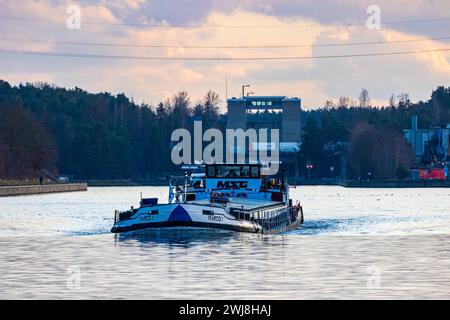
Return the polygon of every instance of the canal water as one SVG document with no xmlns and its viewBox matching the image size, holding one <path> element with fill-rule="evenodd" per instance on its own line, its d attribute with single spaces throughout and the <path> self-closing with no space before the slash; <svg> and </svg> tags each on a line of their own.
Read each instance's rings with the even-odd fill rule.
<svg viewBox="0 0 450 320">
<path fill-rule="evenodd" d="M 348 189 L 340 187 L 307 186 L 293 189 L 290 196 L 301 201 L 304 208 L 305 224 L 299 229 L 279 235 L 262 236 L 221 231 L 211 232 L 150 231 L 131 236 L 110 234 L 114 210 L 138 205 L 141 191 L 145 197 L 167 198 L 167 189 L 163 187 L 127 187 L 91 188 L 86 192 L 68 193 L 0 198 L 0 299 L 99 299 L 178 299 L 309 299 L 314 298 L 337 299 L 365 298 L 374 299 L 390 298 L 411 299 L 450 298 L 450 189 Z"/>
</svg>

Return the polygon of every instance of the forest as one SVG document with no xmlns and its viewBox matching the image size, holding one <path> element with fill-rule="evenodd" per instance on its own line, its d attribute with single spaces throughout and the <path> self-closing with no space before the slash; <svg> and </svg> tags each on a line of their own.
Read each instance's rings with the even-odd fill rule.
<svg viewBox="0 0 450 320">
<path fill-rule="evenodd" d="M 217 93 L 209 90 L 201 100 L 193 102 L 186 91 L 180 91 L 171 98 L 156 105 L 138 104 L 124 94 L 91 93 L 79 88 L 67 89 L 44 83 L 29 83 L 12 86 L 8 82 L 0 80 L 0 179 L 33 179 L 43 171 L 68 175 L 78 180 L 95 179 L 123 179 L 146 180 L 167 175 L 175 170 L 170 160 L 171 145 L 170 138 L 172 131 L 177 128 L 192 129 L 194 120 L 202 120 L 204 130 L 212 127 L 224 130 L 226 123 L 226 115 L 219 112 L 220 98 Z M 411 117 L 417 114 L 420 127 L 427 128 L 433 125 L 446 126 L 450 121 L 450 88 L 439 87 L 431 93 L 429 101 L 411 102 L 407 94 L 393 95 L 386 101 L 386 106 L 372 106 L 368 90 L 363 89 L 357 100 L 344 97 L 335 102 L 327 101 L 318 109 L 302 111 L 302 126 L 303 134 L 301 150 L 300 173 L 305 176 L 305 163 L 315 163 L 314 178 L 330 177 L 329 167 L 335 162 L 337 152 L 345 152 L 348 166 L 345 178 L 357 178 L 367 172 L 373 172 L 377 179 L 401 178 L 415 162 L 411 147 L 403 137 L 403 130 L 411 127 Z"/>
</svg>

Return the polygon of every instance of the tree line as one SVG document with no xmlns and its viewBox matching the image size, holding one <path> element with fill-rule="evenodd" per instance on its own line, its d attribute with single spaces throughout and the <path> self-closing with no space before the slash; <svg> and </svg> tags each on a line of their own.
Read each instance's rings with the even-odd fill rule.
<svg viewBox="0 0 450 320">
<path fill-rule="evenodd" d="M 62 88 L 43 83 L 28 83 L 14 87 L 4 81 L 0 81 L 0 179 L 21 179 L 35 177 L 44 168 L 54 173 L 71 174 L 77 179 L 150 179 L 155 176 L 162 176 L 173 169 L 170 160 L 170 137 L 173 130 L 180 127 L 191 129 L 194 119 L 203 120 L 206 128 L 214 126 L 220 128 L 223 122 L 222 117 L 219 113 L 219 96 L 210 90 L 202 100 L 193 105 L 187 93 L 182 91 L 156 106 L 144 104 L 138 105 L 123 94 L 113 95 L 106 93 L 91 94 L 79 88 L 69 89 Z"/>
<path fill-rule="evenodd" d="M 77 179 L 126 179 L 145 180 L 163 176 L 175 170 L 170 160 L 171 145 L 170 138 L 172 131 L 178 128 L 192 129 L 194 120 L 202 120 L 204 130 L 212 127 L 224 130 L 226 125 L 226 115 L 219 112 L 220 99 L 217 93 L 210 91 L 199 101 L 193 102 L 186 91 L 180 91 L 172 97 L 156 105 L 138 104 L 123 94 L 113 95 L 107 92 L 93 94 L 79 88 L 67 89 L 43 83 L 29 83 L 12 86 L 7 82 L 0 80 L 0 179 L 22 179 L 36 177 L 42 169 L 58 174 L 71 174 Z M 362 90 L 358 101 L 343 96 L 338 102 L 328 101 L 319 109 L 302 112 L 302 124 L 303 134 L 300 167 L 301 174 L 305 175 L 305 163 L 314 163 L 313 177 L 330 177 L 331 166 L 340 172 L 341 160 L 343 153 L 349 167 L 348 176 L 355 178 L 370 171 L 378 178 L 392 178 L 411 166 L 414 159 L 409 144 L 404 140 L 402 130 L 410 127 L 411 117 L 417 114 L 422 128 L 435 124 L 443 125 L 450 122 L 450 88 L 438 87 L 427 102 L 412 103 L 407 94 L 392 96 L 384 107 L 372 106 L 368 90 Z"/>
<path fill-rule="evenodd" d="M 314 163 L 314 169 L 312 173 L 313 178 L 332 177 L 343 170 L 342 165 L 346 166 L 345 177 L 356 179 L 379 179 L 406 178 L 408 174 L 408 169 L 416 165 L 414 153 L 411 146 L 404 137 L 404 129 L 411 129 L 411 118 L 417 115 L 420 128 L 425 129 L 435 126 L 444 127 L 450 123 L 450 88 L 440 87 L 433 91 L 429 100 L 412 103 L 407 93 L 391 96 L 385 106 L 373 106 L 367 89 L 362 89 L 358 99 L 352 99 L 348 97 L 342 97 L 336 102 L 330 100 L 326 101 L 323 108 L 304 112 L 303 121 L 302 170 L 305 171 L 305 163 Z M 419 166 L 426 166 L 431 164 L 433 158 L 430 154 Z M 335 168 L 334 172 L 329 171 L 331 167 Z"/>
</svg>

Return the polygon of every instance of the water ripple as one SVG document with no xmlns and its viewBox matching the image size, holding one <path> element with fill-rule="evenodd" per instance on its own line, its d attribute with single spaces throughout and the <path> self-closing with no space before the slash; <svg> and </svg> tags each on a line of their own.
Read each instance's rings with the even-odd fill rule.
<svg viewBox="0 0 450 320">
<path fill-rule="evenodd" d="M 8 198 L 2 198 L 0 204 L 0 264 L 3 268 L 0 274 L 0 299 L 77 299 L 124 298 L 165 299 L 274 299 L 329 298 L 333 299 L 370 298 L 396 298 L 407 299 L 450 298 L 450 212 L 448 208 L 450 193 L 445 189 L 346 189 L 338 187 L 299 187 L 292 191 L 292 196 L 302 201 L 305 214 L 305 223 L 301 228 L 279 235 L 265 236 L 216 230 L 173 230 L 168 232 L 153 230 L 117 235 L 110 234 L 114 210 L 138 204 L 141 190 L 146 195 L 167 196 L 165 188 L 152 187 L 134 188 L 92 188 L 87 192 Z"/>
</svg>

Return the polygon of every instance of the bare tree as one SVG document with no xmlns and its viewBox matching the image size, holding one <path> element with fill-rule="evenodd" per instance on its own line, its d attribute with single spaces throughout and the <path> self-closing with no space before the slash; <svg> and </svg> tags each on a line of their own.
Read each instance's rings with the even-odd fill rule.
<svg viewBox="0 0 450 320">
<path fill-rule="evenodd" d="M 411 103 L 408 93 L 400 93 L 402 94 L 398 95 L 398 103 L 399 107 L 408 107 Z"/>
<path fill-rule="evenodd" d="M 44 168 L 53 170 L 57 157 L 57 153 L 53 141 L 44 126 L 38 119 L 34 117 L 30 111 L 20 106 L 7 106 L 4 108 L 0 108 L 2 115 L 0 118 L 0 149 L 1 153 L 0 162 L 0 178 L 29 178 L 36 174 L 37 171 Z"/>
<path fill-rule="evenodd" d="M 338 107 L 347 108 L 350 106 L 351 106 L 351 99 L 348 97 L 341 97 L 339 98 Z"/>
<path fill-rule="evenodd" d="M 205 106 L 209 106 L 218 107 L 220 100 L 218 93 L 215 92 L 211 90 L 209 90 L 206 94 L 204 98 L 204 102 Z"/>
<path fill-rule="evenodd" d="M 362 108 L 366 108 L 370 106 L 370 100 L 369 93 L 367 89 L 363 88 L 360 93 L 359 98 L 360 107 Z"/>
<path fill-rule="evenodd" d="M 388 101 L 389 105 L 391 108 L 395 108 L 396 106 L 396 98 L 394 94 L 392 94 Z"/>
<path fill-rule="evenodd" d="M 333 109 L 335 106 L 335 102 L 334 104 L 333 100 L 326 100 L 324 107 L 324 108 L 330 110 L 328 109 Z"/>
<path fill-rule="evenodd" d="M 373 173 L 374 177 L 378 179 L 387 179 L 394 178 L 397 169 L 402 168 L 408 169 L 413 162 L 414 156 L 412 148 L 401 133 L 392 129 L 378 127 L 365 123 L 356 125 L 353 129 L 351 135 L 349 153 L 349 162 L 355 173 L 361 177 L 365 177 L 369 172 Z"/>
</svg>

